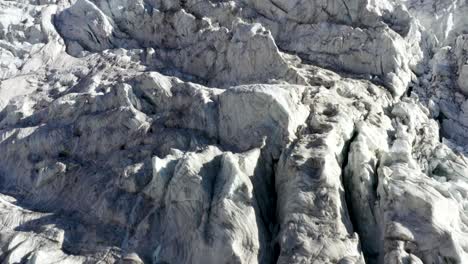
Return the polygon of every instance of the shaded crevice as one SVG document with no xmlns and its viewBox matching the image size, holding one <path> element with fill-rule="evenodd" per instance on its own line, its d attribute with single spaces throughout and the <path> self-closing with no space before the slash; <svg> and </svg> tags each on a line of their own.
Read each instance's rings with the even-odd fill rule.
<svg viewBox="0 0 468 264">
<path fill-rule="evenodd" d="M 448 119 L 441 111 L 435 119 L 438 123 L 439 127 L 439 142 L 442 143 L 443 143 L 444 132 L 443 129 L 443 124 L 444 120 Z"/>
<path fill-rule="evenodd" d="M 413 91 L 413 85 L 409 85 L 407 90 L 406 91 L 406 95 L 407 97 L 411 97 L 411 95 Z"/>
<path fill-rule="evenodd" d="M 270 242 L 273 246 L 271 254 L 271 263 L 276 264 L 280 256 L 281 248 L 279 243 L 276 238 L 278 236 L 279 228 L 279 222 L 277 208 L 277 204 L 278 196 L 276 190 L 276 168 L 279 160 L 273 160 L 272 167 L 272 173 L 271 178 L 272 176 L 271 193 L 271 202 L 272 200 L 271 208 L 275 208 L 272 210 L 274 213 L 271 219 L 270 226 L 270 232 L 271 238 Z"/>
<path fill-rule="evenodd" d="M 208 195 L 209 203 L 208 207 L 204 208 L 206 219 L 203 220 L 204 216 L 202 216 L 201 223 L 204 222 L 203 229 L 204 240 L 209 244 L 213 241 L 210 226 L 212 214 L 212 209 L 218 201 L 215 200 L 219 194 L 217 194 L 219 188 L 219 184 L 223 184 L 218 179 L 218 172 L 221 167 L 221 156 L 216 156 L 210 161 L 203 165 L 203 166 L 199 173 L 201 175 L 203 175 L 202 180 L 202 185 Z"/>
<path fill-rule="evenodd" d="M 380 199 L 380 198 L 378 194 L 378 190 L 379 182 L 378 172 L 380 168 L 381 164 L 381 158 L 379 154 L 377 157 L 377 161 L 375 167 L 375 174 L 373 175 L 374 177 L 374 182 L 372 188 L 373 191 L 378 202 Z"/>
<path fill-rule="evenodd" d="M 279 6 L 281 5 L 277 3 L 273 0 L 270 0 L 270 3 L 275 7 L 283 12 L 283 13 L 288 14 L 288 10 L 287 10 L 281 6 Z"/>
<path fill-rule="evenodd" d="M 371 219 L 361 214 L 367 212 L 362 210 L 366 210 L 366 208 L 355 208 L 356 204 L 352 196 L 352 194 L 359 190 L 358 188 L 362 188 L 361 186 L 357 187 L 350 177 L 355 177 L 349 166 L 349 158 L 352 144 L 356 139 L 360 132 L 355 131 L 343 150 L 342 177 L 342 181 L 345 194 L 344 197 L 349 219 L 352 225 L 353 231 L 359 235 L 359 243 L 366 263 L 371 264 L 375 264 L 379 263 L 380 249 L 376 252 L 376 248 L 368 248 L 366 245 L 380 242 L 379 234 L 374 232 L 365 226 L 370 224 Z M 380 166 L 380 158 L 376 155 L 376 163 L 373 165 L 372 184 L 367 183 L 367 188 L 368 193 L 364 193 L 361 195 L 367 195 L 366 199 L 368 203 L 367 207 L 371 216 L 374 221 L 373 224 L 378 233 L 378 220 L 374 210 L 375 206 L 373 203 L 379 201 L 377 189 L 379 184 L 377 172 Z M 371 240 L 368 236 L 376 236 Z M 363 181 L 361 178 L 361 184 L 366 184 Z"/>
<path fill-rule="evenodd" d="M 349 153 L 351 148 L 351 144 L 355 141 L 359 133 L 358 131 L 354 130 L 351 137 L 350 138 L 346 143 L 344 147 L 341 155 L 343 160 L 341 166 L 341 181 L 343 185 L 344 191 L 344 196 L 347 212 L 352 228 L 352 229 L 355 233 L 357 229 L 357 224 L 355 214 L 353 209 L 352 200 L 350 196 L 350 189 L 345 178 L 348 175 L 347 170 L 348 165 L 349 161 Z"/>
<path fill-rule="evenodd" d="M 279 242 L 275 242 L 273 247 L 272 256 L 272 260 L 271 264 L 276 264 L 278 261 L 281 254 L 281 248 Z"/>
<path fill-rule="evenodd" d="M 277 235 L 277 230 L 278 222 L 276 209 L 277 207 L 277 197 L 275 180 L 276 174 L 276 167 L 278 163 L 278 159 L 273 159 L 269 153 L 263 149 L 261 155 L 259 163 L 255 169 L 254 176 L 251 181 L 253 186 L 253 194 L 257 202 L 258 212 L 257 217 L 258 225 L 262 226 L 266 244 L 262 247 L 266 252 L 259 252 L 258 259 L 259 263 L 266 264 L 272 264 L 276 263 L 279 257 L 279 244 L 275 243 L 275 239 Z"/>
</svg>

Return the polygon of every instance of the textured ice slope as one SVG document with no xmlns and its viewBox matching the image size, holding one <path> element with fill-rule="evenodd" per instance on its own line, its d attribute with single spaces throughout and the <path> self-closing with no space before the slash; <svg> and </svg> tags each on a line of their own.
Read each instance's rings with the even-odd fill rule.
<svg viewBox="0 0 468 264">
<path fill-rule="evenodd" d="M 373 0 L 16 0 L 0 0 L 0 263 L 227 263 L 332 264 L 468 263 L 468 4 L 460 0 L 405 1 Z"/>
</svg>

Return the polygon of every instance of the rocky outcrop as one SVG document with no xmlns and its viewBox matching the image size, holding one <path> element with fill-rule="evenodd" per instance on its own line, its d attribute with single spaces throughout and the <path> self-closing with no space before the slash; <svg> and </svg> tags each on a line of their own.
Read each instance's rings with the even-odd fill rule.
<svg viewBox="0 0 468 264">
<path fill-rule="evenodd" d="M 278 263 L 467 263 L 468 140 L 467 65 L 468 55 L 464 1 L 369 1 L 234 0 L 230 1 L 100 0 L 0 1 L 0 212 L 0 263 Z"/>
</svg>

